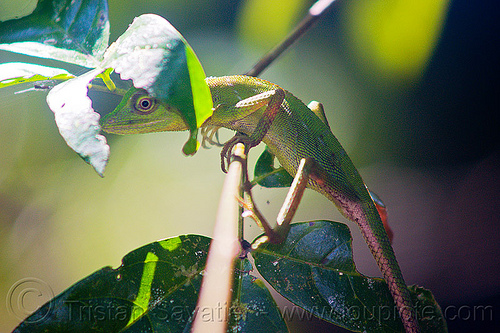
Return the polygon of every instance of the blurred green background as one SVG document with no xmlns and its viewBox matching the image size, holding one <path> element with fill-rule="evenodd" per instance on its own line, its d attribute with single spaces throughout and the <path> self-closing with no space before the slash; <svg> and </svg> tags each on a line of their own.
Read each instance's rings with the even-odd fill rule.
<svg viewBox="0 0 500 333">
<path fill-rule="evenodd" d="M 499 161 L 498 147 L 499 73 L 498 1 L 451 1 L 355 0 L 337 2 L 326 16 L 261 76 L 291 91 L 305 102 L 316 100 L 323 102 L 330 125 L 368 184 L 387 204 L 395 237 L 393 244 L 407 282 L 431 289 L 444 310 L 452 332 L 492 331 L 499 314 L 500 284 Z M 57 294 L 94 271 L 109 264 L 116 268 L 124 254 L 151 241 L 186 233 L 211 234 L 223 177 L 219 164 L 219 149 L 201 150 L 193 157 L 185 158 L 180 151 L 188 133 L 163 133 L 122 137 L 107 135 L 112 151 L 105 178 L 101 178 L 70 149 L 60 137 L 42 93 L 13 95 L 13 89 L 0 92 L 0 300 L 6 300 L 10 288 L 23 278 L 33 277 L 42 280 Z M 152 1 L 110 0 L 111 41 L 115 40 L 140 13 L 156 13 L 168 19 L 191 44 L 209 76 L 244 73 L 302 17 L 313 1 L 231 0 Z M 309 190 L 297 214 L 296 221 L 323 219 L 345 221 L 325 198 Z M 380 275 L 356 227 L 348 223 L 353 231 L 355 259 L 362 274 Z M 256 188 L 255 195 L 266 217 L 274 219 L 284 198 L 284 191 Z M 8 311 L 9 300 L 0 302 L 0 331 L 10 331 L 22 320 Z M 8 16 L 31 5 L 28 1 L 0 0 L 0 19 Z M 25 61 L 60 67 L 60 63 L 0 51 L 0 62 Z M 291 330 L 335 330 L 321 321 L 308 322 L 292 321 Z M 94 105 L 98 111 L 110 111 L 119 101 L 99 94 Z M 33 310 L 51 296 L 32 293 L 26 297 L 25 311 Z M 248 240 L 259 232 L 251 221 L 246 229 Z M 249 160 L 254 161 L 260 153 L 252 152 Z M 67 66 L 76 73 L 82 69 Z"/>
</svg>

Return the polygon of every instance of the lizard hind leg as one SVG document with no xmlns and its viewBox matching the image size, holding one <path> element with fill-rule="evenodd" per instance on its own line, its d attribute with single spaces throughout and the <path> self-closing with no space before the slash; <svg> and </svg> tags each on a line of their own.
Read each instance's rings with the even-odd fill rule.
<svg viewBox="0 0 500 333">
<path fill-rule="evenodd" d="M 306 187 L 310 172 L 313 165 L 312 160 L 308 159 L 302 159 L 300 163 L 296 174 L 276 220 L 276 225 L 273 229 L 257 208 L 253 200 L 251 190 L 251 186 L 246 186 L 245 190 L 247 201 L 239 200 L 245 209 L 245 217 L 251 217 L 265 233 L 265 235 L 256 240 L 252 246 L 253 249 L 257 248 L 260 244 L 269 242 L 274 244 L 281 243 L 286 239 L 290 229 L 290 225 L 299 205 Z"/>
<path fill-rule="evenodd" d="M 316 101 L 311 101 L 307 106 L 323 123 L 329 127 L 329 124 L 325 114 L 323 104 Z"/>
</svg>

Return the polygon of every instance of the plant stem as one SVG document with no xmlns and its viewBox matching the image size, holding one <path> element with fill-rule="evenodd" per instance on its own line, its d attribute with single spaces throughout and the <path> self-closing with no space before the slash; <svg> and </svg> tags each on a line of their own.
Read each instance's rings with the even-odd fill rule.
<svg viewBox="0 0 500 333">
<path fill-rule="evenodd" d="M 197 307 L 192 332 L 226 332 L 226 328 L 229 318 L 227 317 L 231 304 L 233 277 L 235 259 L 239 256 L 240 246 L 239 231 L 237 227 L 239 204 L 237 200 L 243 171 L 242 161 L 244 157 L 244 148 L 243 144 L 237 144 L 233 155 L 240 157 L 231 162 L 224 183 L 219 204 L 215 225 L 213 239 L 211 243 Z M 214 318 L 207 321 L 203 314 L 198 311 L 209 311 L 221 314 L 224 318 Z"/>
</svg>

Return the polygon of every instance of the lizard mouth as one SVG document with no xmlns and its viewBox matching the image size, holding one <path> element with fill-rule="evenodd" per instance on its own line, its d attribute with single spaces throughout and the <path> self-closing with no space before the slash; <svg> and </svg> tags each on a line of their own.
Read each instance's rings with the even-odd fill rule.
<svg viewBox="0 0 500 333">
<path fill-rule="evenodd" d="M 151 132 L 151 128 L 156 127 L 155 125 L 159 124 L 163 122 L 162 120 L 151 121 L 145 122 L 140 119 L 132 119 L 125 121 L 120 121 L 113 118 L 103 119 L 103 122 L 101 124 L 101 129 L 107 133 L 116 134 L 146 133 Z"/>
</svg>

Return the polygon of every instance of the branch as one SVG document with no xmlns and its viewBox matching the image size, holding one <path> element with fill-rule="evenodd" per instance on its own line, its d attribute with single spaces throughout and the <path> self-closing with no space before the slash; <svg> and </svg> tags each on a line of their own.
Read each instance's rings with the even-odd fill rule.
<svg viewBox="0 0 500 333">
<path fill-rule="evenodd" d="M 230 166 L 224 182 L 218 209 L 212 242 L 210 248 L 196 311 L 192 332 L 216 332 L 225 333 L 229 318 L 225 315 L 229 313 L 231 304 L 234 264 L 240 250 L 240 242 L 238 236 L 238 220 L 239 204 L 237 200 L 243 170 L 241 161 L 244 157 L 244 147 L 241 143 L 235 147 L 235 154 L 241 159 L 234 159 Z M 210 310 L 213 314 L 216 309 L 222 309 L 223 318 L 212 318 L 208 321 L 200 311 Z"/>
<path fill-rule="evenodd" d="M 318 20 L 335 1 L 336 0 L 319 0 L 309 8 L 308 13 L 287 37 L 279 44 L 269 52 L 257 63 L 248 71 L 244 74 L 251 76 L 258 76 L 277 58 L 297 40 Z"/>
</svg>

